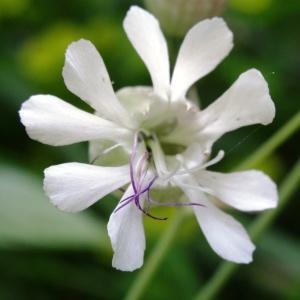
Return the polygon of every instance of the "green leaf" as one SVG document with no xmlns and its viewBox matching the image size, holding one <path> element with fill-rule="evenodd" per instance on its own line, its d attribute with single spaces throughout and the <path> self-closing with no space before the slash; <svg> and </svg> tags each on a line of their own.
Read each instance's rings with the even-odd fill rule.
<svg viewBox="0 0 300 300">
<path fill-rule="evenodd" d="M 107 237 L 105 224 L 88 213 L 84 213 L 72 214 L 60 212 L 50 204 L 42 189 L 42 180 L 19 168 L 5 165 L 0 165 L 0 175 L 1 179 L 0 184 L 0 248 L 6 248 L 19 246 L 26 247 L 43 247 L 57 249 L 74 248 L 100 249 L 104 251 L 109 251 L 109 245 Z"/>
</svg>

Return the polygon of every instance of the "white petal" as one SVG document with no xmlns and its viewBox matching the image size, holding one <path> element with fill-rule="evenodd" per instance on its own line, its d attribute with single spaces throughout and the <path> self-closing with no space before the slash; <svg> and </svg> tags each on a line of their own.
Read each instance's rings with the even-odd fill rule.
<svg viewBox="0 0 300 300">
<path fill-rule="evenodd" d="M 106 195 L 121 187 L 130 181 L 129 170 L 129 166 L 111 167 L 103 167 L 79 163 L 65 163 L 47 168 L 44 172 L 45 173 L 44 184 L 44 189 L 51 202 L 61 210 L 71 212 L 78 212 L 88 207 Z"/>
<path fill-rule="evenodd" d="M 185 187 L 181 187 L 189 198 L 191 202 L 196 202 L 205 206 L 201 207 L 193 206 L 193 209 L 199 224 L 208 242 L 212 248 L 218 255 L 227 260 L 237 263 L 248 263 L 252 261 L 252 255 L 255 248 L 243 226 L 231 216 L 225 213 L 215 206 L 203 193 Z"/>
<path fill-rule="evenodd" d="M 108 224 L 108 232 L 112 245 L 114 253 L 112 265 L 117 269 L 124 271 L 132 271 L 142 266 L 143 262 L 145 246 L 145 239 L 143 223 L 143 216 L 140 210 L 136 207 L 134 203 L 130 203 L 118 211 L 111 214 Z M 121 200 L 133 194 L 133 190 L 132 187 L 130 186 L 125 193 Z M 121 204 L 119 202 L 118 208 Z"/>
<path fill-rule="evenodd" d="M 244 211 L 258 211 L 277 207 L 278 197 L 276 186 L 272 180 L 265 174 L 259 171 L 251 170 L 252 171 L 237 172 L 225 174 L 211 171 L 203 171 L 199 172 L 195 175 L 200 185 L 211 190 L 211 194 L 215 196 L 227 204 L 237 209 Z"/>
<path fill-rule="evenodd" d="M 210 145 L 225 133 L 247 125 L 258 124 L 266 125 L 272 122 L 275 115 L 275 106 L 270 96 L 267 83 L 259 71 L 252 69 L 240 75 L 233 85 L 218 99 L 204 110 L 200 112 L 198 116 L 199 128 L 199 137 L 202 142 L 208 141 Z"/>
<path fill-rule="evenodd" d="M 231 216 L 225 213 L 209 202 L 203 203 L 207 207 L 194 207 L 194 211 L 198 222 L 209 244 L 218 255 L 227 260 L 237 263 L 249 263 L 253 260 L 252 255 L 255 248 L 243 226 Z"/>
<path fill-rule="evenodd" d="M 181 46 L 175 67 L 171 83 L 171 92 L 173 101 L 183 98 L 191 85 L 198 80 L 213 70 L 228 54 L 232 48 L 232 33 L 229 29 L 224 21 L 220 17 L 206 20 L 200 22 L 190 29 L 185 38 Z"/>
<path fill-rule="evenodd" d="M 162 97 L 166 98 L 168 93 L 170 82 L 168 51 L 166 41 L 162 33 L 157 19 L 152 15 L 146 11 L 136 6 L 131 6 L 124 21 L 124 28 L 129 39 L 149 70 L 153 84 L 155 92 Z"/>
<path fill-rule="evenodd" d="M 120 127 L 111 122 L 100 118 L 92 114 L 83 111 L 69 104 L 54 96 L 48 95 L 37 95 L 31 97 L 28 101 L 24 102 L 19 113 L 20 113 L 21 121 L 26 128 L 27 133 L 31 138 L 47 144 L 54 145 L 54 146 L 72 144 L 72 143 L 96 139 L 104 139 L 121 141 L 130 138 L 130 134 L 129 130 Z"/>
<path fill-rule="evenodd" d="M 63 75 L 66 86 L 70 91 L 88 103 L 103 117 L 123 125 L 127 126 L 131 125 L 128 114 L 119 102 L 114 93 L 111 82 L 104 63 L 100 55 L 94 45 L 89 41 L 81 39 L 79 41 L 71 43 L 66 51 L 65 60 L 65 64 L 63 70 Z"/>
</svg>

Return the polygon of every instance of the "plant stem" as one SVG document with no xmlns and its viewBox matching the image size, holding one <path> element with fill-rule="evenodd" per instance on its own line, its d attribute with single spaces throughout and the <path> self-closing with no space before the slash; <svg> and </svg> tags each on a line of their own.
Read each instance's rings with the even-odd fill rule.
<svg viewBox="0 0 300 300">
<path fill-rule="evenodd" d="M 140 298 L 144 290 L 151 279 L 153 275 L 174 239 L 174 238 L 184 219 L 188 215 L 187 210 L 183 209 L 179 210 L 178 209 L 176 214 L 170 222 L 166 230 L 164 231 L 155 247 L 152 252 L 147 261 L 139 273 L 134 283 L 126 296 L 125 300 L 135 300 Z"/>
<path fill-rule="evenodd" d="M 133 283 L 125 299 L 128 300 L 136 300 L 140 298 L 153 276 L 156 270 L 167 251 L 173 240 L 177 230 L 181 225 L 184 219 L 185 211 L 179 210 L 178 214 L 170 221 L 169 226 L 163 234 L 162 234 L 153 251 Z M 251 156 L 238 166 L 235 170 L 240 170 L 254 167 L 262 161 L 282 144 L 300 127 L 300 111 L 255 152 Z M 221 286 L 220 283 L 225 282 L 225 280 L 237 267 L 237 265 L 228 263 L 224 263 L 220 268 L 218 277 L 214 280 L 217 282 L 210 282 L 217 286 Z M 261 230 L 259 229 L 252 229 L 255 231 Z M 278 210 L 274 210 L 275 213 Z"/>
<path fill-rule="evenodd" d="M 252 155 L 243 161 L 235 170 L 241 170 L 254 167 L 261 162 L 277 148 L 281 145 L 300 128 L 300 112 L 298 112 L 283 126 L 269 139 Z"/>
<path fill-rule="evenodd" d="M 281 186 L 279 194 L 280 198 L 279 205 L 277 209 L 270 211 L 260 216 L 250 227 L 249 232 L 251 237 L 253 241 L 257 241 L 265 230 L 268 228 L 286 205 L 291 197 L 294 191 L 299 187 L 300 181 L 300 159 L 296 165 L 293 169 L 289 174 Z M 230 278 L 238 268 L 240 265 L 227 262 L 223 262 L 219 268 L 213 276 L 208 282 L 198 293 L 194 299 L 197 300 L 208 300 L 213 299 Z"/>
</svg>

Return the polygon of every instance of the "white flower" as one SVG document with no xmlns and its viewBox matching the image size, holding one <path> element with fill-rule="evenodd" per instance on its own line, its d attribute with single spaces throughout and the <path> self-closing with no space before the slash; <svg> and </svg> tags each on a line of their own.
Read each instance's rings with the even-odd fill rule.
<svg viewBox="0 0 300 300">
<path fill-rule="evenodd" d="M 225 133 L 246 125 L 259 124 L 269 124 L 274 118 L 275 110 L 266 82 L 259 71 L 252 69 L 242 74 L 222 96 L 202 111 L 185 96 L 193 83 L 213 70 L 232 49 L 232 34 L 222 19 L 214 18 L 197 23 L 187 34 L 181 46 L 171 80 L 167 45 L 156 18 L 142 9 L 135 6 L 130 8 L 124 22 L 124 27 L 128 37 L 150 72 L 153 87 L 128 87 L 120 90 L 115 94 L 103 61 L 96 49 L 89 41 L 80 40 L 71 44 L 67 50 L 63 76 L 67 88 L 86 102 L 95 110 L 95 115 L 85 112 L 51 95 L 35 95 L 24 103 L 20 111 L 21 120 L 31 138 L 55 146 L 71 144 L 77 142 L 90 141 L 90 153 L 92 161 L 103 166 L 77 163 L 66 163 L 50 167 L 45 170 L 44 188 L 52 203 L 64 211 L 75 212 L 85 209 L 106 195 L 124 186 L 128 186 L 117 208 L 111 215 L 108 225 L 108 231 L 114 252 L 113 265 L 117 269 L 131 271 L 142 266 L 145 247 L 143 220 L 144 215 L 160 219 L 149 212 L 151 205 L 190 205 L 211 247 L 223 258 L 238 263 L 250 263 L 254 247 L 242 225 L 218 208 L 209 197 L 215 197 L 230 206 L 243 211 L 256 211 L 274 208 L 277 204 L 277 193 L 275 184 L 260 171 L 248 171 L 225 174 L 205 170 L 209 166 L 217 162 L 225 155 L 221 150 L 215 159 L 209 160 L 213 143 Z M 181 189 L 177 203 L 152 199 L 151 189 Z M 180 202 L 181 196 L 186 196 L 187 200 Z"/>
</svg>

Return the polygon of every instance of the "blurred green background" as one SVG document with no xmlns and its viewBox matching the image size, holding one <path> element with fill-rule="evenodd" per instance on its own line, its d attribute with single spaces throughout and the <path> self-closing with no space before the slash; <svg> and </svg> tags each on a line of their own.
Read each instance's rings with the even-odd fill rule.
<svg viewBox="0 0 300 300">
<path fill-rule="evenodd" d="M 30 140 L 19 120 L 18 113 L 21 103 L 35 93 L 53 94 L 85 108 L 84 104 L 65 89 L 61 74 L 65 49 L 70 42 L 80 38 L 90 39 L 97 47 L 103 57 L 116 90 L 122 86 L 149 84 L 150 79 L 145 67 L 129 43 L 122 29 L 122 20 L 131 4 L 145 5 L 140 1 L 118 0 L 0 0 L 0 98 L 1 102 L 0 193 L 0 299 L 122 299 L 138 273 L 122 273 L 111 268 L 112 251 L 106 233 L 106 223 L 117 200 L 109 196 L 85 212 L 73 215 L 59 212 L 49 204 L 42 190 L 43 169 L 54 164 L 71 161 L 87 162 L 87 144 L 81 144 L 55 148 Z M 290 119 L 300 109 L 300 2 L 296 0 L 230 0 L 224 12 L 224 17 L 234 33 L 235 46 L 229 57 L 214 71 L 197 84 L 202 106 L 206 106 L 223 93 L 242 72 L 253 67 L 261 70 L 268 82 L 277 110 L 276 120 L 269 126 L 252 126 L 227 135 L 218 142 L 214 149 L 224 149 L 228 154 L 223 162 L 216 167 L 221 170 L 228 170 L 248 156 Z M 298 190 L 288 206 L 258 244 L 254 261 L 251 265 L 242 267 L 220 294 L 218 299 L 300 299 L 300 194 Z M 216 269 L 221 260 L 207 245 L 194 219 L 190 217 L 177 234 L 176 240 L 141 299 L 190 299 Z M 300 149 L 299 134 L 292 137 L 261 165 L 257 167 L 265 171 L 279 184 L 295 163 Z M 145 219 L 147 242 L 146 259 L 167 223 Z M 169 35 L 168 40 L 172 49 L 178 49 L 182 38 Z M 237 215 L 245 225 L 256 216 Z M 163 213 L 171 216 L 175 212 L 171 209 Z"/>
</svg>

